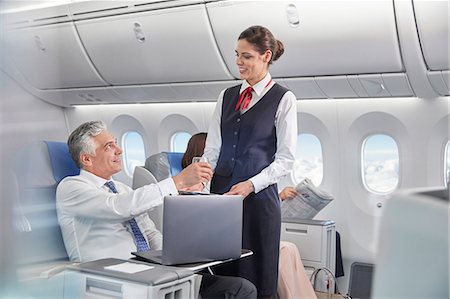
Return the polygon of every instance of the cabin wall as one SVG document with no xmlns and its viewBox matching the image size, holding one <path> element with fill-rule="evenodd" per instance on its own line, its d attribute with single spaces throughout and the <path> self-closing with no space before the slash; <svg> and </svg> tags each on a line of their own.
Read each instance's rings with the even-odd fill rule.
<svg viewBox="0 0 450 299">
<path fill-rule="evenodd" d="M 449 126 L 449 109 L 450 97 L 432 99 L 405 98 L 316 100 L 297 100 L 298 120 L 298 132 L 315 134 L 322 143 L 324 176 L 320 187 L 334 195 L 335 200 L 317 215 L 315 219 L 330 219 L 336 221 L 336 229 L 340 232 L 344 263 L 345 276 L 340 279 L 344 291 L 348 285 L 352 262 L 376 263 L 375 259 L 377 244 L 376 237 L 384 204 L 389 200 L 387 196 L 370 194 L 363 186 L 360 168 L 362 143 L 367 136 L 375 134 L 386 134 L 394 138 L 398 145 L 400 161 L 399 180 L 398 188 L 405 188 L 443 185 L 443 160 L 446 142 L 450 139 Z M 190 103 L 81 106 L 65 109 L 69 130 L 74 130 L 81 122 L 97 119 L 105 121 L 112 132 L 120 139 L 123 133 L 129 130 L 135 130 L 141 133 L 145 140 L 146 156 L 163 151 L 168 151 L 172 134 L 178 131 L 185 131 L 192 134 L 207 130 L 215 105 L 214 101 L 208 103 Z M 122 171 L 116 178 L 131 184 L 131 179 Z M 280 183 L 280 188 L 293 183 L 289 176 Z"/>
</svg>

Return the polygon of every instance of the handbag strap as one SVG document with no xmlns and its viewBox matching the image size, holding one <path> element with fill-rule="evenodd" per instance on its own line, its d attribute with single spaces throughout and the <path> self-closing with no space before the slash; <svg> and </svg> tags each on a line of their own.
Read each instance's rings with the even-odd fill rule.
<svg viewBox="0 0 450 299">
<path fill-rule="evenodd" d="M 324 268 L 319 268 L 315 269 L 311 276 L 310 281 L 312 284 L 314 290 L 316 290 L 316 286 L 317 276 L 320 271 L 324 271 L 328 276 L 329 277 L 331 276 L 334 282 L 335 287 L 336 291 L 332 293 L 341 294 L 338 287 L 337 281 L 332 271 L 327 268 L 323 267 Z M 331 293 L 331 291 L 329 287 L 328 289 L 328 293 Z"/>
</svg>

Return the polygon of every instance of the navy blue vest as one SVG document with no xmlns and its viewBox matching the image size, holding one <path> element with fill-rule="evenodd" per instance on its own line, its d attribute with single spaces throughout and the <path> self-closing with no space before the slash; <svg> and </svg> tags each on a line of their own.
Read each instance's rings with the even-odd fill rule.
<svg viewBox="0 0 450 299">
<path fill-rule="evenodd" d="M 277 148 L 277 142 L 275 122 L 275 118 L 279 103 L 284 95 L 288 90 L 278 84 L 275 84 L 254 106 L 242 115 L 235 109 L 239 96 L 240 85 L 229 88 L 225 91 L 223 100 L 221 122 L 221 132 L 222 144 L 220 153 L 215 170 L 215 175 L 229 178 L 227 186 L 217 186 L 222 184 L 214 184 L 214 179 L 212 183 L 212 191 L 220 194 L 228 191 L 230 187 L 236 183 L 249 179 L 273 162 Z"/>
</svg>

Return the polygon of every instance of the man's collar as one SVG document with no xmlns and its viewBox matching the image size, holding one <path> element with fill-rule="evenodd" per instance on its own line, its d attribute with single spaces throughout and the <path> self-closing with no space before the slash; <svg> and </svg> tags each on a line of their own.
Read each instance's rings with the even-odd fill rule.
<svg viewBox="0 0 450 299">
<path fill-rule="evenodd" d="M 94 182 L 95 185 L 99 187 L 103 186 L 106 182 L 112 180 L 112 178 L 108 180 L 107 180 L 96 175 L 86 170 L 81 169 L 80 172 L 80 176 L 87 178 L 93 182 Z"/>
</svg>

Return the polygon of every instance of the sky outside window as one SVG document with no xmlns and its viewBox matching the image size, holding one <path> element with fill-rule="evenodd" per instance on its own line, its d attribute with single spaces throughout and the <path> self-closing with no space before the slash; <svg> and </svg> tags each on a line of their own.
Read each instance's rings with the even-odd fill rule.
<svg viewBox="0 0 450 299">
<path fill-rule="evenodd" d="M 135 167 L 144 165 L 146 157 L 145 156 L 145 149 L 144 142 L 142 137 L 139 133 L 134 131 L 130 131 L 125 134 L 124 133 L 122 149 L 123 147 L 123 154 L 125 169 L 126 173 L 131 176 L 133 175 Z"/>
<path fill-rule="evenodd" d="M 296 159 L 293 168 L 293 172 L 294 182 L 298 183 L 306 177 L 312 180 L 315 186 L 319 186 L 321 184 L 323 176 L 322 148 L 319 140 L 316 136 L 311 134 L 304 133 L 298 135 L 297 144 Z"/>
<path fill-rule="evenodd" d="M 362 176 L 364 185 L 370 192 L 382 194 L 390 193 L 396 189 L 399 181 L 399 156 L 397 144 L 392 137 L 382 134 L 369 136 L 363 143 L 362 150 Z"/>
<path fill-rule="evenodd" d="M 174 134 L 171 139 L 171 149 L 169 149 L 173 152 L 184 152 L 186 151 L 188 142 L 192 135 L 186 132 L 178 132 Z"/>
</svg>

